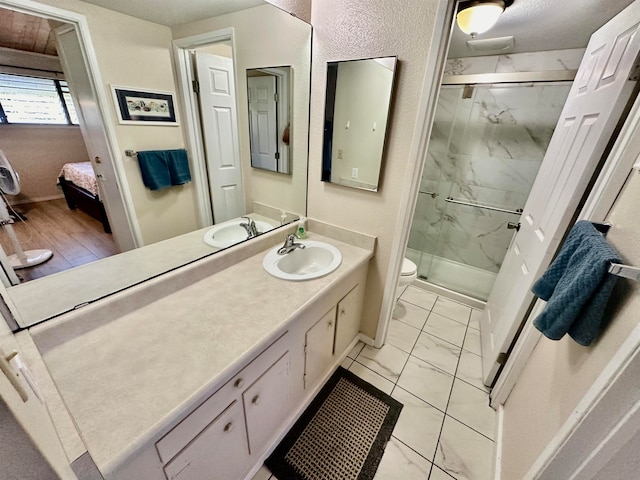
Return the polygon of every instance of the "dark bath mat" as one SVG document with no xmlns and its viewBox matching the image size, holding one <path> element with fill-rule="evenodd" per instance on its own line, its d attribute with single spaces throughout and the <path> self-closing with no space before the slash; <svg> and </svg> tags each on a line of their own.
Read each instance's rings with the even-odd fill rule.
<svg viewBox="0 0 640 480">
<path fill-rule="evenodd" d="M 277 480 L 371 480 L 374 476 L 403 405 L 388 395 L 343 368 L 339 367 L 265 463 Z"/>
</svg>

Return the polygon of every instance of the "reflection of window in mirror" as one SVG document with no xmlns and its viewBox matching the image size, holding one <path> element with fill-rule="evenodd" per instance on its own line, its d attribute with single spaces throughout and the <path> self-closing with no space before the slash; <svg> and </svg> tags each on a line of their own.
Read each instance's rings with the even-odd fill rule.
<svg viewBox="0 0 640 480">
<path fill-rule="evenodd" d="M 322 180 L 328 182 L 356 188 L 377 191 L 380 173 L 396 63 L 396 57 L 378 58 L 328 63 L 327 72 L 327 87 L 325 113 Z"/>
<path fill-rule="evenodd" d="M 270 68 L 247 69 L 247 82 L 249 117 L 249 131 L 252 167 L 280 173 L 291 174 L 289 145 L 290 139 L 290 114 L 289 110 L 290 100 L 291 67 L 268 67 Z"/>
</svg>

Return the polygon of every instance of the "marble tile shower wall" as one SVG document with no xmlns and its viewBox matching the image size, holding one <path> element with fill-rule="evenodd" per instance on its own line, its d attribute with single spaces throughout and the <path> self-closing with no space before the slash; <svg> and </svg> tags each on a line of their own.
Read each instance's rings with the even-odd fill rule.
<svg viewBox="0 0 640 480">
<path fill-rule="evenodd" d="M 545 71 L 568 70 L 577 70 L 585 51 L 583 48 L 538 52 L 533 52 L 513 54 L 459 58 L 447 59 L 444 75 L 454 75 L 484 73 L 536 72 Z"/>
<path fill-rule="evenodd" d="M 433 255 L 492 272 L 498 272 L 514 232 L 505 228 L 508 221 L 519 221 L 517 215 L 449 203 L 444 200 L 450 198 L 514 210 L 523 208 L 570 88 L 568 83 L 522 84 L 476 86 L 470 98 L 463 98 L 463 86 L 443 87 L 439 99 L 419 197 L 408 246 L 425 253 L 418 272 L 428 277 L 428 256 Z M 458 59 L 457 67 L 470 60 L 468 68 L 461 67 L 465 74 L 480 68 L 488 69 L 490 59 L 495 70 L 500 65 L 523 70 L 529 64 L 531 71 L 549 70 L 553 66 L 563 65 L 567 68 L 577 68 L 582 50 L 467 59 Z"/>
</svg>

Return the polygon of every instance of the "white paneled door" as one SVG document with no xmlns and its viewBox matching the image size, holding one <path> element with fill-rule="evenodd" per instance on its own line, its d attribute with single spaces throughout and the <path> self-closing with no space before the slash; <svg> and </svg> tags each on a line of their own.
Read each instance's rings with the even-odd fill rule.
<svg viewBox="0 0 640 480">
<path fill-rule="evenodd" d="M 220 223 L 246 214 L 239 150 L 235 79 L 232 59 L 196 51 L 196 69 L 200 88 L 199 93 L 208 176 L 213 208 L 214 223 Z"/>
<path fill-rule="evenodd" d="M 278 138 L 276 87 L 276 76 L 270 76 L 248 77 L 248 90 L 251 150 L 251 166 L 258 168 L 267 169 L 273 171 L 278 171 Z"/>
<path fill-rule="evenodd" d="M 640 49 L 640 37 L 638 33 L 640 18 L 640 2 L 634 2 L 592 36 L 521 217 L 521 225 L 509 249 L 481 319 L 483 375 L 485 384 L 491 385 L 532 303 L 531 286 L 548 266 L 566 231 L 597 167 L 619 119 L 629 99 L 635 84 L 629 77 Z"/>
</svg>

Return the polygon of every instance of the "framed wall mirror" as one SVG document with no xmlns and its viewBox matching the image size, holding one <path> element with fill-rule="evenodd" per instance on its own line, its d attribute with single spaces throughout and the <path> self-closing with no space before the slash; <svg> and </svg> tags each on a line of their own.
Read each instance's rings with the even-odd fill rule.
<svg viewBox="0 0 640 480">
<path fill-rule="evenodd" d="M 368 59 L 334 62 L 327 63 L 327 84 L 324 128 L 322 181 L 350 187 L 372 191 L 378 190 L 389 112 L 393 89 L 397 57 L 382 57 Z"/>
<path fill-rule="evenodd" d="M 52 269 L 64 260 L 63 254 L 56 250 L 47 275 L 18 283 L 0 281 L 0 295 L 16 321 L 12 329 L 25 328 L 225 249 L 231 244 L 218 245 L 206 236 L 215 228 L 232 228 L 240 234 L 237 241 L 250 241 L 239 217 L 249 215 L 255 220 L 259 233 L 264 233 L 261 221 L 274 229 L 306 213 L 306 193 L 311 47 L 311 25 L 278 8 L 260 0 L 238 2 L 238 11 L 216 11 L 216 5 L 207 3 L 193 21 L 182 23 L 181 11 L 197 4 L 189 0 L 175 6 L 175 23 L 138 18 L 126 10 L 135 8 L 134 3 L 101 7 L 101 0 L 80 1 L 76 12 L 34 3 L 27 8 L 18 0 L 0 0 L 0 15 L 20 14 L 38 18 L 59 38 L 56 78 L 66 78 L 74 96 L 81 85 L 93 90 L 93 102 L 85 96 L 76 101 L 81 127 L 50 128 L 45 136 L 45 126 L 3 125 L 3 149 L 22 178 L 24 197 L 34 196 L 28 192 L 33 175 L 42 173 L 43 181 L 51 184 L 58 201 L 65 202 L 54 186 L 63 163 L 91 160 L 113 232 L 114 251 L 100 260 L 87 255 L 57 272 Z M 246 71 L 262 70 L 281 78 L 282 89 L 288 88 L 290 136 L 285 165 L 279 167 L 289 175 L 277 175 L 251 167 Z M 109 85 L 122 85 L 132 89 L 175 93 L 175 106 L 180 118 L 179 126 L 119 125 Z M 124 152 L 182 148 L 188 152 L 192 182 L 156 192 L 144 187 L 137 157 Z M 191 80 L 200 73 L 199 81 L 215 82 L 209 92 L 229 90 L 229 107 L 218 105 L 208 109 L 210 120 L 222 119 L 227 122 L 217 132 L 235 131 L 216 146 L 204 125 L 205 108 L 198 104 Z M 71 131 L 74 150 L 65 139 L 65 149 L 40 148 L 40 157 L 34 155 L 34 135 L 45 139 Z M 38 248 L 53 248 L 69 236 L 63 232 L 58 235 L 47 232 Z M 102 121 L 102 144 L 85 135 L 83 126 Z M 216 165 L 226 173 L 233 164 L 237 189 L 231 191 L 225 179 L 213 172 Z M 203 65 L 193 59 L 199 55 L 217 63 L 202 73 L 196 70 Z M 116 36 L 102 28 L 105 23 L 122 26 L 122 31 Z M 27 213 L 30 230 L 37 231 L 35 214 Z M 70 212 L 65 204 L 55 212 L 60 218 Z M 81 81 L 71 81 L 77 71 L 82 70 Z M 94 105 L 95 112 L 84 111 L 84 105 Z M 0 278 L 5 273 L 0 251 Z M 262 68 L 266 65 L 287 66 L 282 68 Z M 238 114 L 227 114 L 232 106 Z"/>
<path fill-rule="evenodd" d="M 251 160 L 251 167 L 286 174 L 291 174 L 291 167 L 289 147 L 292 135 L 291 129 L 290 112 L 292 102 L 290 89 L 292 70 L 290 66 L 247 69 L 247 93 L 249 116 L 249 129 Z"/>
</svg>

